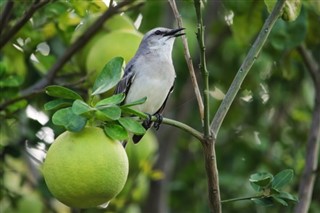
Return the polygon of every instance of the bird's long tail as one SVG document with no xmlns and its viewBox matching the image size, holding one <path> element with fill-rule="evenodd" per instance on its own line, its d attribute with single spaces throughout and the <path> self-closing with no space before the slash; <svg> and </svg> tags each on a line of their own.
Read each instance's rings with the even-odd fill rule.
<svg viewBox="0 0 320 213">
<path fill-rule="evenodd" d="M 149 119 L 147 120 L 145 120 L 142 124 L 142 125 L 145 129 L 146 131 L 153 125 L 153 121 L 152 123 Z M 133 135 L 132 140 L 135 144 L 139 142 L 142 138 L 144 135 Z"/>
</svg>

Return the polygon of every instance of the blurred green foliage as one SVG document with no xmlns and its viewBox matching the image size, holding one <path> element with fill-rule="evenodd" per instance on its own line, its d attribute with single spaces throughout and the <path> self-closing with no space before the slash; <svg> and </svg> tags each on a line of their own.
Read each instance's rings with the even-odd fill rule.
<svg viewBox="0 0 320 213">
<path fill-rule="evenodd" d="M 314 102 L 314 88 L 300 56 L 296 51 L 297 46 L 304 43 L 319 62 L 320 48 L 320 32 L 319 28 L 320 8 L 318 1 L 302 1 L 301 13 L 296 20 L 289 23 L 279 20 L 272 31 L 266 44 L 244 83 L 221 128 L 217 142 L 217 151 L 221 196 L 223 200 L 236 197 L 255 196 L 256 192 L 251 188 L 249 180 L 251 174 L 259 172 L 277 173 L 287 168 L 293 169 L 295 175 L 291 183 L 284 190 L 297 196 L 298 185 L 305 163 L 305 150 Z M 42 92 L 9 105 L 0 111 L 1 186 L 0 206 L 3 212 L 70 212 L 69 208 L 55 201 L 48 191 L 37 168 L 53 138 L 61 133 L 63 129 L 52 124 L 50 111 L 43 110 L 44 103 L 53 100 Z M 70 1 L 53 1 L 39 9 L 17 34 L 0 50 L 0 104 L 5 103 L 19 96 L 24 89 L 33 85 L 43 77 L 75 39 L 92 24 L 94 20 L 108 8 L 102 1 Z M 161 149 L 157 152 L 157 140 L 153 138 L 140 144 L 146 144 L 149 140 L 156 144 L 138 151 L 140 145 L 127 148 L 133 156 L 140 156 L 141 161 L 132 163 L 128 182 L 122 193 L 112 201 L 107 210 L 91 209 L 82 212 L 142 212 L 150 193 L 150 181 L 160 181 L 165 177 L 170 180 L 165 191 L 168 201 L 167 205 L 171 212 L 208 212 L 206 176 L 203 164 L 202 149 L 200 143 L 186 134 L 173 131 L 166 141 L 160 141 L 163 136 L 159 135 L 159 144 L 169 143 L 173 144 L 172 155 L 165 159 L 170 162 L 170 172 L 158 170 L 154 166 L 156 157 L 163 154 Z M 147 0 L 142 7 L 117 16 L 106 22 L 97 35 L 62 68 L 54 80 L 55 84 L 66 86 L 80 93 L 82 97 L 87 97 L 93 84 L 92 77 L 113 56 L 123 56 L 127 62 L 134 55 L 143 33 L 156 26 L 175 27 L 174 17 L 167 2 Z M 206 52 L 211 85 L 211 116 L 220 104 L 220 98 L 213 93 L 215 88 L 225 93 L 268 14 L 264 1 L 242 1 L 224 0 L 222 1 L 207 1 L 204 8 L 206 31 Z M 200 130 L 201 126 L 195 97 L 192 90 L 180 40 L 176 40 L 173 56 L 177 75 L 176 87 L 164 116 L 178 118 L 191 126 Z M 199 55 L 195 37 L 196 23 L 193 1 L 177 1 L 185 26 L 192 57 L 196 68 L 199 61 Z M 285 206 L 260 207 L 249 200 L 223 204 L 223 212 L 292 212 L 294 205 Z M 30 6 L 29 2 L 14 1 L 14 7 L 6 27 L 11 28 Z M 320 182 L 316 181 L 310 213 L 316 212 L 320 207 L 320 196 L 315 196 L 320 190 Z M 2 11 L 7 1 L 1 1 L 0 6 Z M 174 134 L 179 134 L 178 140 L 173 138 Z M 149 149 L 150 153 L 143 153 L 144 149 Z"/>
</svg>

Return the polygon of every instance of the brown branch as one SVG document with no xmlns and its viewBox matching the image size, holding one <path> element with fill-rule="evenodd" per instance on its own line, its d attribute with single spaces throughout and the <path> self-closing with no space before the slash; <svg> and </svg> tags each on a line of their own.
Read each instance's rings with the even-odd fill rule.
<svg viewBox="0 0 320 213">
<path fill-rule="evenodd" d="M 0 49 L 19 31 L 28 21 L 33 15 L 36 11 L 51 1 L 49 0 L 45 0 L 41 1 L 35 1 L 27 10 L 20 20 L 8 31 L 5 35 L 1 36 L 0 43 Z"/>
<path fill-rule="evenodd" d="M 194 92 L 196 96 L 200 114 L 202 122 L 204 118 L 204 107 L 201 95 L 197 81 L 192 60 L 189 49 L 186 36 L 184 35 L 180 38 L 182 38 L 182 40 L 184 48 L 184 52 L 185 60 L 186 60 L 189 71 L 190 76 L 194 90 Z M 168 0 L 171 7 L 173 11 L 175 17 L 177 21 L 178 27 L 182 28 L 183 26 L 183 24 L 181 16 L 177 8 L 175 0 Z"/>
<path fill-rule="evenodd" d="M 53 80 L 60 69 L 70 60 L 72 56 L 84 46 L 90 39 L 102 26 L 105 21 L 121 11 L 124 7 L 134 2 L 135 1 L 128 0 L 119 3 L 117 6 L 111 7 L 94 22 L 85 32 L 85 33 L 80 36 L 65 52 L 58 60 L 43 78 L 33 85 L 20 92 L 20 96 L 17 97 L 0 104 L 0 111 L 5 109 L 8 106 L 18 101 L 26 98 L 36 94 L 42 92 L 44 88 L 48 85 L 53 82 Z M 142 3 L 137 3 L 128 9 L 132 9 L 141 6 Z"/>
<path fill-rule="evenodd" d="M 316 61 L 313 57 L 311 53 L 302 45 L 298 46 L 298 51 L 302 58 L 305 64 L 314 84 L 315 90 L 315 102 L 311 124 L 307 143 L 306 152 L 306 160 L 304 170 L 299 185 L 299 202 L 295 209 L 295 213 L 307 213 L 309 209 L 312 198 L 313 190 L 315 182 L 317 176 L 318 162 L 319 151 L 320 135 L 320 70 L 319 66 Z"/>
<path fill-rule="evenodd" d="M 264 23 L 264 24 L 248 53 L 236 75 L 216 113 L 211 123 L 211 131 L 213 132 L 213 136 L 216 138 L 223 121 L 233 102 L 237 94 L 241 87 L 242 83 L 256 60 L 269 35 L 269 34 L 282 11 L 285 4 L 286 0 L 278 0 L 269 16 Z"/>
<path fill-rule="evenodd" d="M 0 17 L 0 37 L 2 33 L 2 32 L 6 25 L 10 17 L 10 15 L 12 11 L 13 5 L 14 7 L 14 2 L 12 0 L 8 0 L 6 4 L 1 12 Z"/>
</svg>

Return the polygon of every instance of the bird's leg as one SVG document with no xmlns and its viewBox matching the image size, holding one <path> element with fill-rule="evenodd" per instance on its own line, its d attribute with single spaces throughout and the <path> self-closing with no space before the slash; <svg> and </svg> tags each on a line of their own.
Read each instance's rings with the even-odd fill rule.
<svg viewBox="0 0 320 213">
<path fill-rule="evenodd" d="M 147 130 L 149 128 L 152 122 L 151 120 L 152 116 L 150 114 L 146 113 L 147 114 L 147 118 L 144 120 L 142 124 L 144 128 L 145 127 Z"/>
<path fill-rule="evenodd" d="M 163 116 L 161 114 L 157 113 L 156 115 L 155 113 L 156 118 L 157 118 L 155 122 L 154 123 L 153 127 L 157 130 L 158 130 L 163 120 Z"/>
</svg>

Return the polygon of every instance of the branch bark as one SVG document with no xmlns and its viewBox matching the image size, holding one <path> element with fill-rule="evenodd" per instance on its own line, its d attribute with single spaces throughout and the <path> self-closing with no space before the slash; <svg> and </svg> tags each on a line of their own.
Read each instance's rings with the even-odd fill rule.
<svg viewBox="0 0 320 213">
<path fill-rule="evenodd" d="M 204 84 L 204 139 L 202 142 L 205 158 L 205 166 L 208 180 L 209 198 L 209 204 L 210 212 L 220 213 L 222 212 L 220 195 L 218 173 L 215 148 L 216 137 L 219 131 L 221 125 L 235 97 L 238 92 L 243 81 L 259 54 L 270 32 L 278 18 L 285 4 L 285 0 L 278 0 L 273 10 L 265 22 L 256 40 L 251 48 L 239 70 L 218 110 L 213 119 L 209 128 L 208 121 L 209 123 L 209 93 L 208 95 L 209 87 L 208 76 L 209 74 L 206 68 L 204 37 L 204 28 L 202 20 L 201 7 L 201 0 L 194 0 L 198 22 L 198 40 L 200 48 L 200 62 L 201 60 L 200 68 L 202 73 Z"/>
<path fill-rule="evenodd" d="M 195 73 L 192 59 L 190 53 L 188 45 L 186 36 L 184 35 L 180 38 L 182 38 L 182 40 L 184 48 L 184 52 L 185 60 L 186 60 L 190 76 L 194 91 L 194 92 L 196 96 L 199 109 L 200 115 L 202 122 L 204 119 L 204 107 L 203 102 L 199 88 L 197 81 L 197 79 Z M 170 5 L 172 9 L 178 25 L 178 27 L 182 28 L 183 26 L 183 24 L 181 16 L 177 8 L 175 0 L 168 0 Z"/>
<path fill-rule="evenodd" d="M 320 138 L 320 70 L 319 66 L 316 61 L 313 57 L 311 53 L 302 45 L 298 46 L 298 51 L 302 58 L 313 81 L 315 90 L 315 104 L 314 106 L 312 120 L 308 138 L 306 152 L 306 160 L 304 170 L 299 185 L 299 202 L 295 209 L 295 213 L 307 213 L 309 209 L 312 197 L 313 190 L 317 174 Z"/>
<path fill-rule="evenodd" d="M 45 0 L 41 1 L 36 1 L 32 3 L 32 4 L 27 10 L 20 20 L 4 35 L 0 37 L 2 37 L 0 40 L 0 49 L 19 31 L 29 20 L 33 15 L 36 11 L 51 1 L 49 0 Z"/>
<path fill-rule="evenodd" d="M 14 4 L 15 3 L 11 0 L 8 0 L 6 4 L 0 14 L 0 37 L 10 17 Z"/>
<path fill-rule="evenodd" d="M 5 109 L 8 106 L 16 102 L 41 92 L 46 86 L 53 82 L 53 80 L 60 69 L 70 60 L 72 56 L 84 46 L 102 26 L 105 21 L 121 11 L 124 7 L 129 5 L 134 2 L 130 0 L 126 0 L 113 7 L 111 7 L 103 14 L 97 19 L 95 23 L 88 28 L 85 33 L 80 36 L 65 52 L 58 60 L 43 78 L 33 85 L 20 92 L 21 95 L 17 97 L 0 104 L 0 111 Z M 143 3 L 138 3 L 129 8 L 130 9 L 140 6 Z"/>
<path fill-rule="evenodd" d="M 215 146 L 215 139 L 212 135 L 210 128 L 209 122 L 210 117 L 209 92 L 209 73 L 206 66 L 206 59 L 204 37 L 204 33 L 205 27 L 203 23 L 201 3 L 201 0 L 194 0 L 194 4 L 196 12 L 198 24 L 198 28 L 197 35 L 198 43 L 200 50 L 200 62 L 199 67 L 202 75 L 202 79 L 204 84 L 203 93 L 204 112 L 203 127 L 204 137 L 202 141 L 201 139 L 204 154 L 205 168 L 207 176 L 208 191 L 209 207 L 211 213 L 221 213 L 222 211 L 220 194 L 218 170 L 217 166 Z"/>
</svg>

